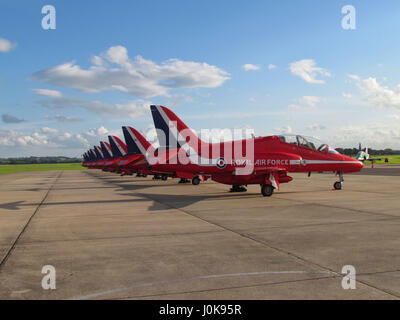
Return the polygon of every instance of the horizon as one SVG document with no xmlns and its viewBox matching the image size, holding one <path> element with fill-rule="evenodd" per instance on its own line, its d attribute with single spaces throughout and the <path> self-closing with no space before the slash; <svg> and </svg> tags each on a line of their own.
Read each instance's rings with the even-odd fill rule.
<svg viewBox="0 0 400 320">
<path fill-rule="evenodd" d="M 260 1 L 247 2 L 211 1 L 193 2 L 171 1 L 92 3 L 74 3 L 55 0 L 51 4 L 55 9 L 55 25 L 46 30 L 41 26 L 45 17 L 41 10 L 49 3 L 43 0 L 23 3 L 6 0 L 1 3 L 0 37 L 0 155 L 7 158 L 54 155 L 79 158 L 87 150 L 113 134 L 123 138 L 121 126 L 128 125 L 154 136 L 154 128 L 149 109 L 150 104 L 165 105 L 173 110 L 191 129 L 237 129 L 252 128 L 256 136 L 290 133 L 316 137 L 335 147 L 352 148 L 360 142 L 372 149 L 400 149 L 400 82 L 398 53 L 400 44 L 395 41 L 400 24 L 400 2 L 392 0 L 385 1 L 384 5 L 375 1 L 334 1 L 326 2 Z M 355 10 L 355 29 L 344 29 L 342 8 L 350 4 Z"/>
</svg>

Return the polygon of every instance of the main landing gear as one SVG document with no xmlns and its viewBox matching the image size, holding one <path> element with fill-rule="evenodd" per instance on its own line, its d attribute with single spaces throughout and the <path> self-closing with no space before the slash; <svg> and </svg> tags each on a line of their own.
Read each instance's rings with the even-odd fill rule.
<svg viewBox="0 0 400 320">
<path fill-rule="evenodd" d="M 269 184 L 265 184 L 261 186 L 261 192 L 263 196 L 271 196 L 273 193 L 275 188 L 271 185 Z"/>
<path fill-rule="evenodd" d="M 240 185 L 232 185 L 231 189 L 228 191 L 233 192 L 246 192 L 247 190 L 244 186 Z"/>
<path fill-rule="evenodd" d="M 340 181 L 336 181 L 333 186 L 335 190 L 341 190 L 342 188 L 342 183 L 344 180 L 343 175 L 343 171 L 339 171 L 341 172 L 338 172 Z"/>
<path fill-rule="evenodd" d="M 198 176 L 196 176 L 192 178 L 192 184 L 195 185 L 199 185 L 201 180 L 200 179 Z"/>
<path fill-rule="evenodd" d="M 148 177 L 146 176 L 148 175 L 144 174 L 137 173 L 136 177 L 144 177 L 142 178 Z"/>
</svg>

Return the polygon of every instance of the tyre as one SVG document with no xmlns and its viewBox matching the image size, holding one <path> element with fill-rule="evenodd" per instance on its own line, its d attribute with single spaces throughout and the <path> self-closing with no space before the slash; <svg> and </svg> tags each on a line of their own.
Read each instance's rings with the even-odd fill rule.
<svg viewBox="0 0 400 320">
<path fill-rule="evenodd" d="M 263 196 L 270 196 L 272 195 L 274 191 L 274 187 L 272 185 L 266 184 L 261 187 L 261 192 Z"/>
<path fill-rule="evenodd" d="M 339 181 L 338 181 L 334 183 L 334 189 L 337 190 L 341 190 L 342 186 L 342 183 Z"/>
<path fill-rule="evenodd" d="M 200 178 L 197 176 L 192 179 L 192 184 L 195 185 L 199 185 L 200 183 Z"/>
<path fill-rule="evenodd" d="M 162 175 L 161 179 L 164 181 L 166 181 L 168 177 L 166 175 Z"/>
</svg>

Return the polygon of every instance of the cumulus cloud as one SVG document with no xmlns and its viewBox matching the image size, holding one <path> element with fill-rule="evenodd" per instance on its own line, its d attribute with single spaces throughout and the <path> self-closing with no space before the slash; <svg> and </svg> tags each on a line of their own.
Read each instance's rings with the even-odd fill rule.
<svg viewBox="0 0 400 320">
<path fill-rule="evenodd" d="M 352 98 L 352 94 L 343 92 L 342 94 L 344 98 L 351 99 Z"/>
<path fill-rule="evenodd" d="M 177 59 L 170 59 L 158 64 L 150 60 L 145 59 L 139 55 L 130 60 L 126 47 L 121 46 L 111 47 L 105 52 L 98 56 L 91 57 L 92 66 L 87 69 L 83 69 L 73 61 L 42 70 L 33 74 L 33 79 L 54 85 L 71 88 L 86 92 L 94 92 L 111 91 L 115 90 L 145 98 L 156 96 L 169 96 L 169 89 L 183 88 L 206 87 L 217 87 L 221 85 L 229 78 L 229 74 L 223 70 L 215 66 L 200 62 L 184 61 Z"/>
<path fill-rule="evenodd" d="M 9 40 L 2 38 L 0 38 L 0 52 L 1 52 L 5 53 L 10 51 L 16 47 L 16 44 L 9 41 Z"/>
<path fill-rule="evenodd" d="M 140 100 L 133 101 L 125 104 L 111 104 L 105 103 L 98 101 L 89 101 L 82 99 L 64 97 L 47 100 L 36 101 L 41 105 L 46 108 L 54 110 L 56 109 L 79 108 L 83 109 L 96 114 L 112 116 L 127 116 L 131 118 L 136 118 L 144 114 L 149 112 L 149 107 L 152 103 L 148 101 Z"/>
<path fill-rule="evenodd" d="M 32 89 L 32 91 L 36 94 L 41 96 L 54 97 L 61 97 L 62 95 L 62 93 L 61 92 L 56 90 L 42 89 Z"/>
<path fill-rule="evenodd" d="M 298 110 L 303 110 L 312 109 L 316 107 L 319 102 L 323 101 L 323 98 L 316 96 L 304 96 L 302 97 L 293 101 L 296 103 L 288 105 L 289 109 Z"/>
<path fill-rule="evenodd" d="M 393 108 L 400 109 L 400 85 L 399 85 L 393 89 L 383 86 L 378 82 L 376 78 L 370 77 L 363 79 L 356 75 L 349 75 L 350 78 L 356 81 L 357 85 L 365 95 L 368 102 L 374 106 L 381 108 Z"/>
<path fill-rule="evenodd" d="M 26 120 L 20 119 L 18 118 L 8 114 L 2 114 L 2 121 L 5 123 L 20 123 L 25 121 Z"/>
<path fill-rule="evenodd" d="M 0 130 L 0 146 L 15 147 L 37 147 L 43 150 L 58 148 L 88 148 L 93 145 L 98 144 L 100 140 L 106 140 L 108 134 L 118 134 L 121 132 L 116 132 L 110 131 L 103 126 L 99 127 L 100 128 L 91 129 L 86 132 L 80 133 L 61 132 L 57 129 L 48 127 L 43 127 L 30 133 L 13 130 Z"/>
<path fill-rule="evenodd" d="M 0 130 L 0 150 L 4 156 L 20 156 L 23 154 L 28 156 L 33 154 L 46 156 L 56 154 L 71 156 L 78 156 L 95 145 L 99 145 L 99 141 L 108 141 L 107 135 L 114 135 L 122 137 L 122 132 L 120 128 L 116 130 L 109 130 L 103 126 L 90 129 L 85 132 L 73 133 L 66 131 L 61 131 L 57 129 L 48 127 L 43 127 L 29 132 L 14 130 Z"/>
<path fill-rule="evenodd" d="M 38 132 L 34 132 L 30 134 L 27 134 L 20 132 L 12 130 L 0 130 L 0 146 L 16 146 L 25 147 L 29 145 L 32 146 L 39 146 L 48 145 L 49 141 L 46 135 L 43 135 Z"/>
<path fill-rule="evenodd" d="M 269 70 L 272 70 L 277 68 L 277 66 L 273 64 L 269 64 L 268 67 Z"/>
<path fill-rule="evenodd" d="M 260 66 L 252 64 L 244 64 L 242 67 L 243 70 L 248 71 L 255 71 L 260 69 Z"/>
<path fill-rule="evenodd" d="M 40 129 L 42 133 L 53 135 L 57 134 L 60 132 L 57 129 L 53 128 L 45 127 L 43 127 Z"/>
<path fill-rule="evenodd" d="M 318 76 L 330 77 L 331 75 L 326 69 L 316 66 L 316 62 L 311 59 L 302 59 L 304 60 L 295 61 L 289 65 L 291 73 L 301 78 L 305 81 L 309 83 L 322 84 L 326 82 L 321 79 L 317 79 L 317 75 Z"/>
</svg>

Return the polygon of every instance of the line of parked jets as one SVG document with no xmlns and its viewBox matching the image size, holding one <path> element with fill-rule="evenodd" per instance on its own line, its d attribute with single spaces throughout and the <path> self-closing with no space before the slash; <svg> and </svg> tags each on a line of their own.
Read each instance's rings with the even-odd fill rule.
<svg viewBox="0 0 400 320">
<path fill-rule="evenodd" d="M 138 178 L 153 174 L 153 179 L 167 180 L 169 177 L 180 178 L 179 183 L 186 183 L 191 182 L 194 186 L 209 179 L 224 184 L 231 185 L 230 192 L 241 192 L 246 191 L 246 185 L 257 184 L 261 186 L 261 192 L 263 196 L 271 196 L 275 190 L 280 190 L 280 184 L 292 181 L 292 177 L 287 174 L 293 172 L 305 172 L 310 176 L 312 172 L 335 172 L 340 178 L 333 184 L 334 189 L 341 190 L 343 181 L 343 174 L 360 171 L 364 165 L 361 161 L 341 154 L 326 144 L 322 144 L 317 148 L 303 136 L 297 134 L 290 142 L 288 137 L 275 135 L 260 137 L 253 137 L 229 142 L 209 143 L 202 140 L 173 112 L 164 106 L 152 105 L 150 108 L 160 146 L 156 148 L 144 138 L 142 134 L 133 127 L 126 126 L 122 127 L 125 143 L 116 136 L 108 136 L 109 142 L 103 141 L 98 145 L 83 154 L 83 166 L 90 168 L 127 175 L 137 174 Z"/>
</svg>

